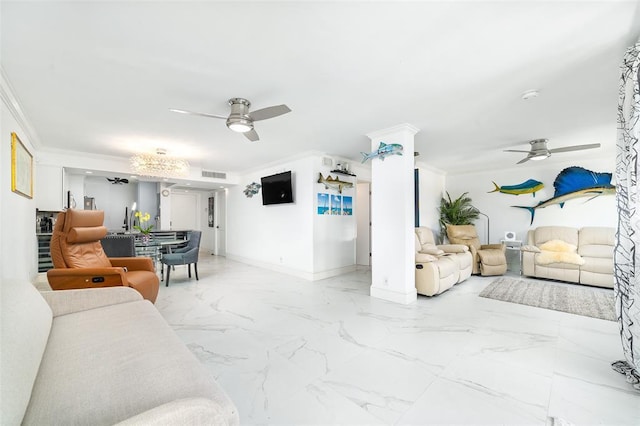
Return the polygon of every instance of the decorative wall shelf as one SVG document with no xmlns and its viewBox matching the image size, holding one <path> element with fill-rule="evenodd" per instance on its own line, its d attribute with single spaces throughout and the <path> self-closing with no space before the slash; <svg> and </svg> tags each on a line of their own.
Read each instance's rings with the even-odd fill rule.
<svg viewBox="0 0 640 426">
<path fill-rule="evenodd" d="M 356 175 L 352 173 L 341 170 L 337 170 L 337 169 L 335 170 L 331 170 L 330 173 L 336 173 L 350 176 L 354 176 L 355 177 Z"/>
</svg>

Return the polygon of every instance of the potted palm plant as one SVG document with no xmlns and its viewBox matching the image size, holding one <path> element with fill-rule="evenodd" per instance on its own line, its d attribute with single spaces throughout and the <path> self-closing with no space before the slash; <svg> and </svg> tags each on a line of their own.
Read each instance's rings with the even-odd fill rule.
<svg viewBox="0 0 640 426">
<path fill-rule="evenodd" d="M 440 215 L 439 221 L 440 225 L 440 241 L 443 242 L 446 234 L 446 224 L 457 225 L 466 225 L 471 224 L 478 218 L 480 213 L 479 210 L 472 205 L 472 201 L 467 192 L 463 193 L 461 196 L 454 200 L 452 200 L 448 192 L 446 192 L 446 197 L 441 198 L 440 206 L 438 210 Z"/>
</svg>

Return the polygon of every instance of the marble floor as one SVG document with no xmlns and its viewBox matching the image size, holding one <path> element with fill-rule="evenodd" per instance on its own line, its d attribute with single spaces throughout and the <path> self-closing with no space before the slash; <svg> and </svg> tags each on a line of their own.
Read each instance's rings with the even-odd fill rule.
<svg viewBox="0 0 640 426">
<path fill-rule="evenodd" d="M 556 425 L 569 424 L 640 425 L 640 394 L 609 368 L 611 361 L 623 358 L 616 324 L 612 322 L 477 297 L 492 278 L 473 277 L 433 299 L 420 296 L 417 303 L 405 306 L 368 297 L 371 273 L 368 268 L 334 278 L 311 282 L 201 253 L 199 267 L 200 281 L 188 280 L 185 267 L 177 267 L 168 289 L 162 285 L 156 307 L 235 402 L 243 425 L 426 424 Z"/>
</svg>

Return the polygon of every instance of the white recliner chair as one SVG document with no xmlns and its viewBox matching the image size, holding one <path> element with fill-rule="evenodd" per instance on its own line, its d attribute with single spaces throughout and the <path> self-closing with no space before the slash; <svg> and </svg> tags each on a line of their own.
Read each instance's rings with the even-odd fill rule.
<svg viewBox="0 0 640 426">
<path fill-rule="evenodd" d="M 432 296 L 443 292 L 470 276 L 472 266 L 471 261 L 471 255 L 466 246 L 447 245 L 443 246 L 435 246 L 432 230 L 425 228 L 416 228 L 415 239 L 415 248 L 416 274 L 415 278 L 417 293 L 427 296 Z M 451 254 L 442 249 L 452 250 Z"/>
<path fill-rule="evenodd" d="M 430 228 L 424 227 L 416 227 L 415 232 L 421 245 L 420 252 L 439 256 L 446 255 L 456 262 L 459 270 L 458 273 L 457 284 L 463 281 L 471 276 L 473 268 L 473 257 L 468 246 L 461 244 L 448 244 L 436 245 L 433 232 Z"/>
</svg>

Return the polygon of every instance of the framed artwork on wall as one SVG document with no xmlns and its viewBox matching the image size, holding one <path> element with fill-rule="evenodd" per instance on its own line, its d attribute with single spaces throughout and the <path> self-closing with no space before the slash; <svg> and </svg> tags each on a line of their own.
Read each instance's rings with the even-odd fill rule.
<svg viewBox="0 0 640 426">
<path fill-rule="evenodd" d="M 22 143 L 16 133 L 12 131 L 11 136 L 11 190 L 16 193 L 30 199 L 33 198 L 33 157 L 31 154 Z"/>
<path fill-rule="evenodd" d="M 331 197 L 331 215 L 340 215 L 342 214 L 341 207 L 342 196 L 340 195 L 331 194 L 330 199 Z"/>
<path fill-rule="evenodd" d="M 320 215 L 329 215 L 330 213 L 329 202 L 329 194 L 325 193 L 317 193 L 317 214 Z"/>
<path fill-rule="evenodd" d="M 350 196 L 343 196 L 342 201 L 342 214 L 346 216 L 350 216 L 353 215 L 353 198 Z"/>
</svg>

